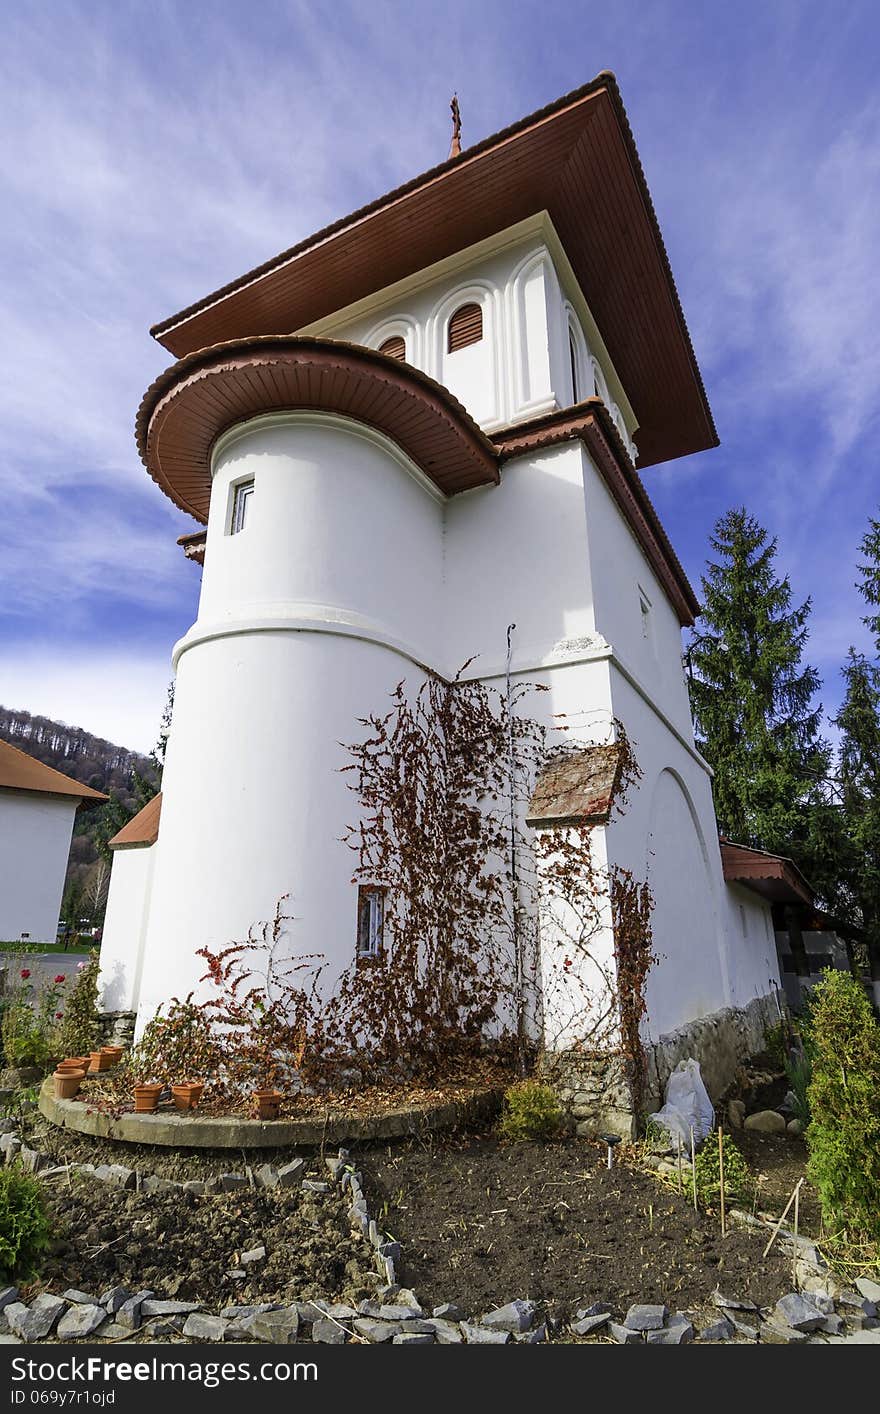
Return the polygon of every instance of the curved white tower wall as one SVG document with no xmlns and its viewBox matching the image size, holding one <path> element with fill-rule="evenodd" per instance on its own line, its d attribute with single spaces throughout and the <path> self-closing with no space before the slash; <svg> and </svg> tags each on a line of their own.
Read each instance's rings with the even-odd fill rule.
<svg viewBox="0 0 880 1414">
<path fill-rule="evenodd" d="M 356 858 L 339 837 L 357 816 L 357 802 L 339 769 L 350 759 L 340 744 L 364 738 L 358 718 L 387 708 L 389 692 L 403 676 L 415 683 L 436 652 L 441 631 L 442 512 L 438 494 L 394 444 L 370 429 L 333 415 L 293 413 L 257 418 L 224 435 L 215 449 L 204 577 L 198 620 L 175 650 L 177 677 L 173 726 L 165 764 L 160 852 L 156 861 L 138 1027 L 171 995 L 186 995 L 205 971 L 198 947 L 221 948 L 273 914 L 277 899 L 288 893 L 292 948 L 325 956 L 327 985 L 353 960 L 356 945 L 357 887 L 351 880 Z M 230 533 L 234 487 L 253 479 L 245 529 Z"/>
</svg>

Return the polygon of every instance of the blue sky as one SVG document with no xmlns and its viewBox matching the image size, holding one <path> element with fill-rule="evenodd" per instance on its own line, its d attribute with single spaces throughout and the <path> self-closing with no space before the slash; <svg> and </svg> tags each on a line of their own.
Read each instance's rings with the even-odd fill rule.
<svg viewBox="0 0 880 1414">
<path fill-rule="evenodd" d="M 646 473 L 649 490 L 695 585 L 714 519 L 732 504 L 745 503 L 780 539 L 780 560 L 799 598 L 814 596 L 810 657 L 825 679 L 821 698 L 832 709 L 840 699 L 839 664 L 851 642 L 868 647 L 853 582 L 857 543 L 880 502 L 880 279 L 880 95 L 876 83 L 880 9 L 876 4 L 620 0 L 413 3 L 190 0 L 34 0 L 4 10 L 0 73 L 4 141 L 0 147 L 0 316 L 0 476 L 5 514 L 0 521 L 0 702 L 63 718 L 133 747 L 148 748 L 155 738 L 170 671 L 170 647 L 195 618 L 199 571 L 183 559 L 174 539 L 193 525 L 158 492 L 138 461 L 132 432 L 135 409 L 147 384 L 171 359 L 147 334 L 149 325 L 446 156 L 449 94 L 459 90 L 466 146 L 609 68 L 616 72 L 646 169 L 723 446 Z"/>
</svg>

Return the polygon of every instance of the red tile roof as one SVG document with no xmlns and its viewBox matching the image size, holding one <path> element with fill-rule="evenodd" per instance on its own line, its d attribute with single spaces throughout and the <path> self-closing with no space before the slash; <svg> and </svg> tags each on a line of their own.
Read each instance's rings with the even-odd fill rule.
<svg viewBox="0 0 880 1414">
<path fill-rule="evenodd" d="M 603 71 L 594 80 L 303 241 L 157 325 L 151 331 L 175 357 L 239 338 L 297 331 L 546 209 L 554 225 L 639 422 L 638 443 L 642 467 L 717 445 L 717 435 L 643 170 L 614 74 Z"/>
<path fill-rule="evenodd" d="M 726 882 L 736 882 L 758 894 L 769 902 L 814 905 L 815 892 L 791 859 L 738 844 L 722 838 L 720 842 L 723 876 Z"/>
<path fill-rule="evenodd" d="M 534 826 L 556 826 L 579 823 L 606 823 L 609 817 L 620 774 L 620 747 L 614 743 L 579 748 L 554 757 L 539 770 L 526 817 L 527 823 Z"/>
<path fill-rule="evenodd" d="M 0 788 L 11 790 L 60 796 L 75 797 L 82 801 L 107 801 L 107 796 L 37 760 L 10 743 L 0 739 Z"/>
<path fill-rule="evenodd" d="M 115 835 L 108 842 L 111 849 L 148 846 L 154 844 L 158 837 L 162 803 L 162 796 L 161 792 L 154 797 Z"/>
</svg>

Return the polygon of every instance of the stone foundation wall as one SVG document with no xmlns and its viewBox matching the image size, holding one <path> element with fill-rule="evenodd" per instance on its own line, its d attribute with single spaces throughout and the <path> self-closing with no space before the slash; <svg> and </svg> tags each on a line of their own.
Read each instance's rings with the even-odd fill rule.
<svg viewBox="0 0 880 1414">
<path fill-rule="evenodd" d="M 556 1089 L 560 1102 L 581 1137 L 609 1131 L 628 1139 L 634 1137 L 636 1126 L 630 1091 L 623 1059 L 615 1055 L 601 1056 L 589 1055 L 574 1050 L 543 1055 L 540 1075 Z"/>
<path fill-rule="evenodd" d="M 643 1105 L 646 1114 L 661 1108 L 669 1075 L 681 1060 L 693 1058 L 699 1062 L 703 1079 L 712 1100 L 717 1101 L 732 1082 L 740 1064 L 763 1049 L 766 1032 L 779 1021 L 780 1013 L 775 995 L 756 998 L 744 1009 L 728 1008 L 693 1021 L 645 1046 L 647 1066 Z M 622 1057 L 612 1055 L 600 1056 L 570 1051 L 544 1054 L 541 1065 L 541 1076 L 554 1086 L 579 1135 L 612 1132 L 628 1139 L 635 1136 L 638 1126 Z"/>
<path fill-rule="evenodd" d="M 666 1084 L 672 1071 L 681 1060 L 692 1058 L 699 1062 L 703 1081 L 713 1101 L 717 1101 L 731 1083 L 739 1066 L 750 1057 L 763 1049 L 767 1031 L 780 1021 L 780 1005 L 784 1008 L 784 998 L 778 1005 L 775 994 L 756 998 L 744 1009 L 727 1008 L 689 1023 L 646 1047 L 647 1063 L 645 1102 L 648 1112 L 658 1110 L 664 1101 Z"/>
<path fill-rule="evenodd" d="M 132 1011 L 103 1012 L 99 1016 L 100 1030 L 99 1045 L 120 1045 L 128 1049 L 133 1043 L 136 1018 L 136 1013 Z"/>
</svg>

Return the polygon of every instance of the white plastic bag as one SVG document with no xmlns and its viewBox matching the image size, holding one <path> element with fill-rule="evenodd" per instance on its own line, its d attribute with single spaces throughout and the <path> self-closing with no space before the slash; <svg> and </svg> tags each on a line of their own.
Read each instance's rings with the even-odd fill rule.
<svg viewBox="0 0 880 1414">
<path fill-rule="evenodd" d="M 661 1110 L 649 1116 L 649 1120 L 667 1130 L 674 1144 L 680 1136 L 684 1150 L 689 1152 L 692 1127 L 695 1145 L 699 1145 L 712 1130 L 714 1122 L 714 1108 L 702 1080 L 699 1063 L 691 1058 L 680 1062 L 670 1075 L 666 1089 L 666 1100 Z"/>
</svg>

